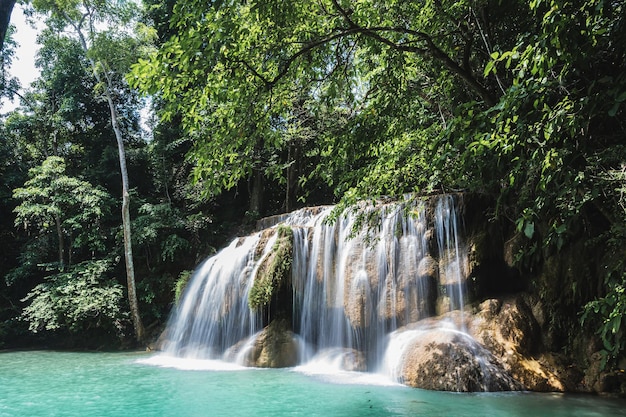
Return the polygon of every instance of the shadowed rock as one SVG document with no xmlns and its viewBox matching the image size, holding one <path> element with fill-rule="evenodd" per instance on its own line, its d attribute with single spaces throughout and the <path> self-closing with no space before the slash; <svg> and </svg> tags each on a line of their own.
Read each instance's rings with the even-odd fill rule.
<svg viewBox="0 0 626 417">
<path fill-rule="evenodd" d="M 485 391 L 501 391 L 518 390 L 522 388 L 505 370 L 501 363 L 493 355 L 467 334 L 447 329 L 432 329 L 418 332 L 404 353 L 404 362 L 401 368 L 401 378 L 404 383 L 413 387 L 432 390 L 464 392 Z"/>
<path fill-rule="evenodd" d="M 298 364 L 298 342 L 296 337 L 289 327 L 287 321 L 283 320 L 275 320 L 260 332 L 249 351 L 246 355 L 244 361 L 245 366 L 268 368 L 281 368 L 294 366 Z"/>
</svg>

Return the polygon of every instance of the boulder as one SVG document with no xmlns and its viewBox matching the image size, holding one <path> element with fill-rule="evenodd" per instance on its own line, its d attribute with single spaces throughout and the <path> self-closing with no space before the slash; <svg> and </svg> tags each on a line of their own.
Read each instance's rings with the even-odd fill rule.
<svg viewBox="0 0 626 417">
<path fill-rule="evenodd" d="M 426 255 L 419 261 L 417 269 L 417 275 L 420 277 L 430 277 L 434 278 L 437 277 L 438 271 L 438 263 L 431 255 Z"/>
<path fill-rule="evenodd" d="M 556 357 L 546 354 L 538 354 L 541 350 L 541 339 L 538 324 L 531 309 L 522 297 L 517 297 L 510 299 L 488 299 L 479 305 L 477 313 L 469 319 L 467 324 L 468 332 L 494 355 L 513 378 L 521 383 L 524 389 L 544 392 L 565 391 L 572 377 L 573 370 Z"/>
<path fill-rule="evenodd" d="M 244 361 L 244 366 L 267 368 L 276 368 L 291 367 L 298 364 L 299 357 L 299 344 L 296 336 L 290 329 L 287 320 L 275 320 L 258 334 L 245 356 Z"/>
<path fill-rule="evenodd" d="M 494 356 L 469 335 L 458 331 L 442 328 L 435 328 L 417 332 L 415 336 L 404 351 L 402 363 L 400 367 L 400 378 L 403 383 L 413 387 L 432 390 L 464 392 L 485 391 L 499 391 L 518 390 L 523 387 L 513 379 Z"/>
<path fill-rule="evenodd" d="M 355 272 L 355 276 L 346 278 L 346 287 L 344 293 L 344 311 L 351 325 L 355 328 L 365 328 L 371 325 L 372 305 L 372 291 L 370 287 L 367 272 L 363 270 Z"/>
</svg>

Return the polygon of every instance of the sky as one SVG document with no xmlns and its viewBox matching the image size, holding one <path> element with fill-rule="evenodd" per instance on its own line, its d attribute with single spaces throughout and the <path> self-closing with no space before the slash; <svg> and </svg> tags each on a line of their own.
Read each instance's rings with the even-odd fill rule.
<svg viewBox="0 0 626 417">
<path fill-rule="evenodd" d="M 23 89 L 28 87 L 38 76 L 39 72 L 35 65 L 35 56 L 39 46 L 36 44 L 37 30 L 29 25 L 26 21 L 23 12 L 23 6 L 16 3 L 11 16 L 11 24 L 15 25 L 16 31 L 14 38 L 18 45 L 15 56 L 10 71 L 11 75 L 17 76 Z M 6 99 L 2 99 L 0 112 L 5 113 L 16 108 L 20 101 L 16 98 L 13 103 Z"/>
<path fill-rule="evenodd" d="M 23 90 L 29 87 L 32 82 L 39 76 L 39 69 L 35 67 L 35 59 L 39 46 L 36 42 L 38 33 L 38 29 L 33 27 L 27 22 L 23 12 L 23 6 L 16 3 L 11 16 L 11 23 L 17 28 L 13 38 L 18 44 L 13 62 L 9 72 L 12 76 L 16 76 L 20 81 L 21 86 Z M 0 114 L 4 114 L 15 109 L 19 104 L 19 100 L 17 96 L 13 102 L 5 98 L 0 99 Z M 141 112 L 141 122 L 142 126 L 147 132 L 151 130 L 148 126 L 148 121 L 151 116 L 150 109 L 150 103 L 148 100 L 146 105 Z M 43 22 L 39 21 L 38 26 L 43 29 Z"/>
</svg>

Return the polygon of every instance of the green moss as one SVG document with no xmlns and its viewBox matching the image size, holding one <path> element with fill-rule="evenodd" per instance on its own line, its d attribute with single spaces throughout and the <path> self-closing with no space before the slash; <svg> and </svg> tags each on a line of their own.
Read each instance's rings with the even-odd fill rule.
<svg viewBox="0 0 626 417">
<path fill-rule="evenodd" d="M 185 270 L 180 273 L 178 278 L 175 284 L 174 290 L 175 294 L 175 303 L 178 304 L 184 290 L 192 275 L 192 271 Z"/>
<path fill-rule="evenodd" d="M 254 282 L 249 294 L 248 300 L 250 308 L 257 309 L 269 305 L 272 298 L 280 289 L 284 285 L 290 281 L 293 250 L 293 234 L 291 228 L 286 226 L 280 225 L 277 231 L 277 239 L 270 253 L 265 258 L 260 265 L 254 278 Z"/>
</svg>

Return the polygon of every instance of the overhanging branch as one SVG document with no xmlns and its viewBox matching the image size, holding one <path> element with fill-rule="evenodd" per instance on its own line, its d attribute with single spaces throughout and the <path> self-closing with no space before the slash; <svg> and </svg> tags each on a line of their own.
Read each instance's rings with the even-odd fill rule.
<svg viewBox="0 0 626 417">
<path fill-rule="evenodd" d="M 485 86 L 474 77 L 469 64 L 469 57 L 471 44 L 467 43 L 463 57 L 463 62 L 459 64 L 438 46 L 430 35 L 424 32 L 397 26 L 392 27 L 382 26 L 364 27 L 359 25 L 351 18 L 352 12 L 341 7 L 337 0 L 332 0 L 333 7 L 346 23 L 346 28 L 339 28 L 336 32 L 306 44 L 300 49 L 285 60 L 279 63 L 278 73 L 271 79 L 257 71 L 249 62 L 241 59 L 227 59 L 231 62 L 237 63 L 242 65 L 269 89 L 273 88 L 280 80 L 286 76 L 290 68 L 298 58 L 321 46 L 338 39 L 356 35 L 366 36 L 400 52 L 428 55 L 441 64 L 458 77 L 490 107 L 496 104 L 496 98 Z M 410 37 L 410 41 L 397 42 L 384 35 L 393 33 Z"/>
</svg>

